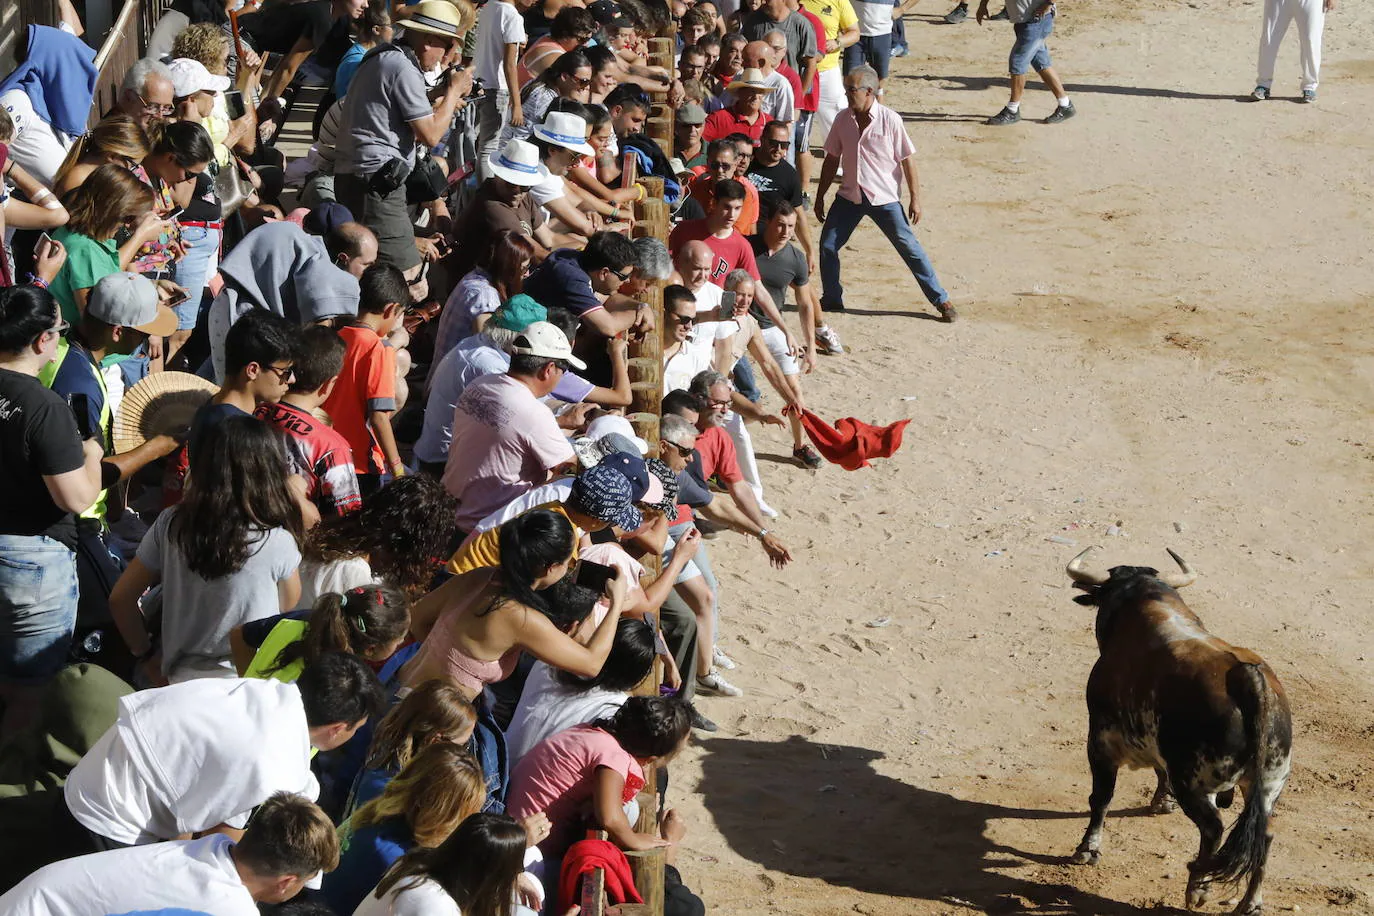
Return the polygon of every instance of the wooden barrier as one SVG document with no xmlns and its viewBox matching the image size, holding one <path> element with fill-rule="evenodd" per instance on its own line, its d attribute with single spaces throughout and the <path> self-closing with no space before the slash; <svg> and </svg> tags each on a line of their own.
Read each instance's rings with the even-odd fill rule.
<svg viewBox="0 0 1374 916">
<path fill-rule="evenodd" d="M 171 0 L 125 0 L 119 15 L 96 56 L 95 65 L 98 71 L 95 93 L 88 125 L 93 127 L 115 103 L 125 74 L 144 53 L 156 23 L 171 4 Z"/>
</svg>

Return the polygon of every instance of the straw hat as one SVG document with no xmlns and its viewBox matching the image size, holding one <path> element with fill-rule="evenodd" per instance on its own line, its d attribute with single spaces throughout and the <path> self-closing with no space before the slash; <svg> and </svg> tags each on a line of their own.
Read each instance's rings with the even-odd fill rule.
<svg viewBox="0 0 1374 916">
<path fill-rule="evenodd" d="M 756 91 L 764 94 L 773 92 L 775 87 L 765 83 L 762 71 L 756 68 L 749 68 L 742 71 L 741 75 L 732 80 L 726 88 L 729 93 L 745 89 Z"/>
<path fill-rule="evenodd" d="M 464 31 L 462 17 L 457 6 L 447 0 L 424 0 L 411 8 L 411 12 L 396 23 L 406 30 L 426 33 L 448 38 L 459 38 Z"/>
<path fill-rule="evenodd" d="M 128 452 L 159 434 L 180 435 L 189 429 L 193 415 L 220 387 L 194 374 L 174 371 L 164 371 L 151 374 L 125 392 L 114 419 L 113 436 L 116 453 Z"/>
</svg>

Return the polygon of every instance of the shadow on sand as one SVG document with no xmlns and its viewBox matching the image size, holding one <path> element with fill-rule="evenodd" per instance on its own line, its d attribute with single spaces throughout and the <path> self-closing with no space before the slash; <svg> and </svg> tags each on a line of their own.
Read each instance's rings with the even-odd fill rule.
<svg viewBox="0 0 1374 916">
<path fill-rule="evenodd" d="M 1036 869 L 1043 881 L 1006 873 L 1025 866 L 1067 866 L 1067 858 L 1027 852 L 994 842 L 986 836 L 991 821 L 1005 819 L 1086 821 L 1086 812 L 1039 811 L 966 801 L 945 793 L 907 784 L 877 773 L 870 764 L 884 755 L 866 748 L 816 744 L 795 735 L 780 743 L 727 738 L 704 739 L 703 779 L 699 790 L 722 835 L 734 851 L 765 868 L 874 894 L 930 901 L 992 913 L 1088 914 L 1114 916 L 1143 913 L 1174 914 L 1184 912 L 1170 907 L 1142 908 L 1106 899 L 1071 885 L 1054 870 Z"/>
</svg>

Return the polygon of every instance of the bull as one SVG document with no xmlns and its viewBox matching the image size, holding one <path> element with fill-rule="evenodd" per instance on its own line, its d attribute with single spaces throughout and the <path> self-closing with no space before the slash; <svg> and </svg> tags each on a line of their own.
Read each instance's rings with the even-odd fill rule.
<svg viewBox="0 0 1374 916">
<path fill-rule="evenodd" d="M 1197 576 L 1176 552 L 1169 550 L 1180 571 L 1162 574 L 1152 567 L 1117 566 L 1105 572 L 1089 569 L 1090 546 L 1067 564 L 1066 573 L 1083 592 L 1074 602 L 1097 608 L 1095 630 L 1100 656 L 1090 673 L 1086 693 L 1089 718 L 1087 753 L 1091 770 L 1090 821 L 1072 860 L 1078 864 L 1097 864 L 1107 809 L 1114 793 L 1119 767 L 1155 769 L 1158 782 L 1151 809 L 1158 814 L 1174 810 L 1173 798 L 1201 833 L 1197 857 L 1190 863 L 1185 902 L 1190 909 L 1206 903 L 1213 882 L 1236 885 L 1249 879 L 1235 914 L 1259 914 L 1262 907 L 1261 885 L 1272 837 L 1269 820 L 1290 773 L 1292 726 L 1287 699 L 1275 674 L 1258 655 L 1210 635 L 1199 618 L 1181 599 L 1177 591 L 1193 583 Z M 1244 810 L 1223 842 L 1224 826 L 1217 807 L 1230 807 L 1237 787 L 1244 794 Z"/>
</svg>

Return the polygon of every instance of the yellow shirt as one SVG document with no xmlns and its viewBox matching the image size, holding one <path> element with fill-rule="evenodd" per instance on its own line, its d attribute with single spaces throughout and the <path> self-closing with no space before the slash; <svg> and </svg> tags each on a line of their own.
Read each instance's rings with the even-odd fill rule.
<svg viewBox="0 0 1374 916">
<path fill-rule="evenodd" d="M 472 536 L 462 544 L 449 561 L 446 568 L 452 574 L 461 575 L 479 568 L 496 567 L 500 565 L 500 525 Z M 543 509 L 558 513 L 571 521 L 566 509 L 561 502 L 550 502 L 530 509 Z M 578 544 L 585 533 L 573 523 L 574 540 L 573 559 L 576 560 L 578 553 Z"/>
<path fill-rule="evenodd" d="M 849 0 L 801 0 L 801 5 L 820 20 L 823 26 L 828 40 L 836 40 L 841 32 L 858 25 L 857 16 Z M 839 66 L 842 52 L 838 49 L 823 56 L 817 66 L 817 72 L 825 72 Z"/>
</svg>

